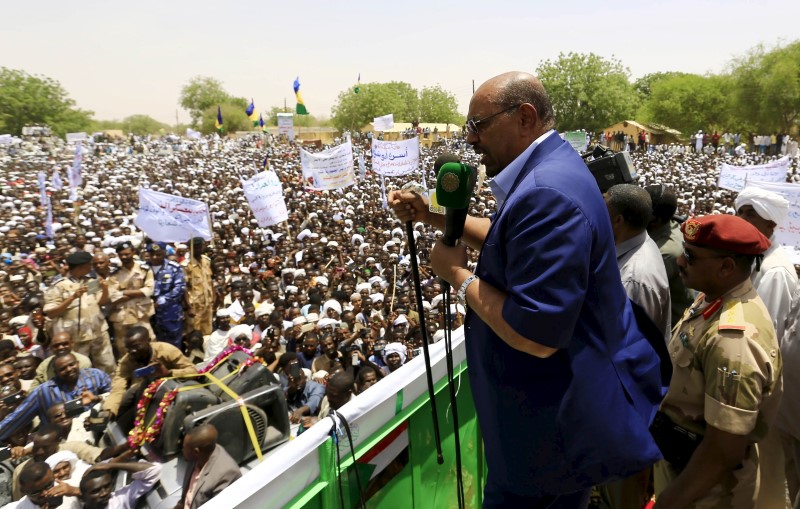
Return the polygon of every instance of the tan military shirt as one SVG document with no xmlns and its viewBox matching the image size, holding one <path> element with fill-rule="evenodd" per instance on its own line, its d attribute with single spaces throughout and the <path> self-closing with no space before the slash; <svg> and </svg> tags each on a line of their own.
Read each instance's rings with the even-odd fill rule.
<svg viewBox="0 0 800 509">
<path fill-rule="evenodd" d="M 676 326 L 668 346 L 674 370 L 670 386 L 661 408 L 675 423 L 701 435 L 705 434 L 707 425 L 732 434 L 746 436 L 754 443 L 763 438 L 775 418 L 782 393 L 782 360 L 771 318 L 749 279 L 716 300 L 707 303 L 702 293 Z M 742 467 L 712 489 L 708 496 L 697 502 L 694 507 L 752 507 L 757 485 L 758 459 L 756 447 L 752 446 Z"/>
<path fill-rule="evenodd" d="M 154 306 L 151 298 L 154 291 L 154 278 L 151 270 L 135 262 L 131 270 L 122 267 L 114 273 L 109 276 L 109 297 L 112 303 L 109 320 L 127 325 L 137 324 L 148 320 L 154 313 Z M 126 301 L 114 303 L 122 297 L 122 292 L 128 290 L 137 290 L 143 293 L 144 297 L 133 298 Z"/>
<path fill-rule="evenodd" d="M 212 284 L 212 275 L 211 260 L 204 254 L 199 262 L 192 257 L 184 269 L 186 277 L 186 298 L 192 308 L 209 308 L 213 306 L 214 302 L 214 292 Z"/>
<path fill-rule="evenodd" d="M 59 317 L 53 319 L 53 327 L 52 331 L 54 335 L 63 331 L 69 332 L 76 343 L 80 342 L 89 341 L 102 336 L 108 326 L 98 304 L 103 292 L 98 288 L 96 292 L 85 292 L 80 299 L 73 300 L 65 312 Z M 68 276 L 57 281 L 45 291 L 44 296 L 45 301 L 43 310 L 45 313 L 59 306 L 79 289 L 81 281 Z M 90 280 L 83 280 L 84 285 Z"/>
</svg>

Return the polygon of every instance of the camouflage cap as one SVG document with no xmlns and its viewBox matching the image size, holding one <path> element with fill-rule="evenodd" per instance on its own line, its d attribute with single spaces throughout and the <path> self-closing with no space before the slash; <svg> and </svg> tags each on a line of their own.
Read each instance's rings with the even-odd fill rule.
<svg viewBox="0 0 800 509">
<path fill-rule="evenodd" d="M 761 232 L 748 222 L 736 216 L 725 214 L 721 215 L 707 215 L 689 219 L 682 224 L 681 228 L 685 241 L 694 245 L 745 255 L 760 255 L 770 247 L 770 242 Z"/>
</svg>

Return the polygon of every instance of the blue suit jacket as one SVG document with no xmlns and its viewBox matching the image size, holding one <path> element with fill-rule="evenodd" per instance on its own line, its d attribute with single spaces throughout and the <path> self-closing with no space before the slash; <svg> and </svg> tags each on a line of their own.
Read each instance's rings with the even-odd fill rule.
<svg viewBox="0 0 800 509">
<path fill-rule="evenodd" d="M 659 358 L 637 326 L 630 304 L 621 284 L 608 212 L 595 180 L 572 147 L 553 134 L 535 148 L 508 197 L 495 216 L 480 254 L 476 272 L 482 280 L 509 293 L 502 310 L 505 320 L 523 337 L 560 350 L 548 359 L 540 359 L 510 348 L 472 311 L 466 317 L 466 344 L 470 378 L 486 451 L 490 483 L 517 494 L 531 496 L 571 492 L 639 472 L 662 457 L 648 430 L 666 388 L 662 385 Z"/>
</svg>

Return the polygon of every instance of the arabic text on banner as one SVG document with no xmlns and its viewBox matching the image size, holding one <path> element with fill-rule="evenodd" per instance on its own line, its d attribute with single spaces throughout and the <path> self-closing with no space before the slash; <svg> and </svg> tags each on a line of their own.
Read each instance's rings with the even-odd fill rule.
<svg viewBox="0 0 800 509">
<path fill-rule="evenodd" d="M 587 151 L 587 146 L 586 133 L 581 131 L 567 131 L 562 134 L 563 139 L 569 143 L 578 153 Z"/>
<path fill-rule="evenodd" d="M 789 201 L 789 213 L 787 218 L 784 223 L 776 228 L 774 233 L 776 240 L 783 244 L 793 264 L 800 264 L 800 184 L 763 182 L 748 180 L 747 187 L 755 187 L 780 194 Z"/>
<path fill-rule="evenodd" d="M 248 179 L 242 181 L 245 196 L 259 226 L 266 227 L 288 220 L 288 213 L 283 194 L 282 184 L 274 171 L 263 171 Z"/>
<path fill-rule="evenodd" d="M 141 229 L 153 240 L 159 242 L 185 242 L 194 237 L 201 237 L 206 240 L 211 240 L 211 234 L 208 207 L 206 203 L 192 199 L 139 188 L 139 211 L 135 220 L 134 224 Z"/>
<path fill-rule="evenodd" d="M 393 129 L 394 125 L 393 114 L 390 114 L 382 116 L 373 118 L 373 131 L 387 131 Z"/>
<path fill-rule="evenodd" d="M 354 169 L 352 143 L 346 143 L 318 153 L 310 153 L 301 148 L 301 161 L 304 187 L 318 190 L 329 190 L 343 188 L 354 184 Z"/>
<path fill-rule="evenodd" d="M 741 167 L 723 163 L 720 167 L 720 172 L 718 183 L 719 188 L 738 192 L 745 188 L 745 183 L 750 180 L 779 183 L 786 181 L 786 173 L 790 160 L 787 156 L 766 164 Z"/>
<path fill-rule="evenodd" d="M 277 117 L 278 135 L 285 135 L 289 141 L 294 141 L 293 118 L 293 114 L 289 113 L 278 113 Z"/>
<path fill-rule="evenodd" d="M 377 173 L 384 176 L 397 176 L 406 175 L 417 170 L 419 165 L 419 139 L 415 137 L 407 140 L 395 141 L 381 141 L 373 139 L 372 144 L 372 169 Z"/>
<path fill-rule="evenodd" d="M 75 143 L 87 140 L 89 135 L 85 132 L 80 132 L 76 133 L 66 133 L 66 143 Z"/>
</svg>

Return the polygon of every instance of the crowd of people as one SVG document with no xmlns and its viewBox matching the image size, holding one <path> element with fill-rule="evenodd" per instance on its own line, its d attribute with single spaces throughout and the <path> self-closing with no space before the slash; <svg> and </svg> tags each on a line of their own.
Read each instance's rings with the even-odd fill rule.
<svg viewBox="0 0 800 509">
<path fill-rule="evenodd" d="M 85 143 L 82 164 L 83 185 L 73 201 L 66 179 L 76 148 L 54 137 L 29 137 L 11 150 L 0 148 L 0 260 L 0 440 L 10 448 L 0 475 L 0 505 L 19 501 L 17 507 L 73 507 L 121 507 L 109 499 L 142 496 L 158 481 L 160 465 L 138 462 L 130 446 L 99 448 L 97 427 L 114 420 L 126 431 L 134 428 L 137 401 L 150 380 L 192 374 L 228 349 L 237 346 L 268 366 L 284 389 L 295 433 L 300 433 L 400 368 L 416 355 L 425 335 L 435 342 L 443 338 L 446 315 L 454 328 L 461 326 L 466 310 L 460 302 L 445 309 L 441 287 L 429 264 L 430 252 L 443 230 L 417 221 L 411 225 L 419 259 L 423 306 L 418 308 L 414 296 L 407 225 L 383 205 L 383 195 L 422 175 L 386 179 L 383 192 L 380 177 L 370 172 L 350 188 L 321 192 L 303 188 L 298 143 L 257 138 L 227 139 L 212 136 L 197 140 L 142 136 L 103 144 Z M 620 259 L 650 235 L 658 245 L 648 260 L 673 257 L 646 285 L 620 263 L 626 290 L 642 297 L 641 304 L 666 339 L 692 301 L 674 263 L 681 254 L 679 224 L 672 217 L 739 213 L 749 205 L 762 220 L 778 222 L 751 201 L 742 206 L 735 194 L 716 187 L 719 164 L 743 165 L 761 164 L 781 155 L 749 151 L 740 155 L 655 147 L 632 154 L 640 178 L 637 185 L 612 189 L 606 197 Z M 208 202 L 213 238 L 170 243 L 154 242 L 135 225 L 140 187 Z M 238 477 L 238 468 L 216 441 L 216 432 L 211 425 L 197 428 L 184 438 L 183 455 L 191 464 L 178 507 L 197 507 Z M 287 223 L 260 228 L 248 206 L 239 181 L 263 169 L 265 165 L 280 177 L 289 214 Z M 463 161 L 477 166 L 478 156 L 466 145 L 443 142 L 421 150 L 420 167 L 430 188 L 435 180 L 433 161 L 445 152 L 455 152 Z M 487 218 L 498 209 L 497 199 L 487 183 L 471 199 L 470 214 Z M 130 472 L 134 481 L 123 492 L 111 494 L 110 475 L 115 469 Z M 45 230 L 47 212 L 38 187 L 41 172 L 52 208 L 52 235 Z M 196 479 L 212 470 L 216 484 L 198 493 Z M 800 181 L 797 157 L 791 163 L 787 181 Z M 369 140 L 355 145 L 370 165 Z M 476 268 L 478 250 L 469 250 L 467 268 Z"/>
</svg>

